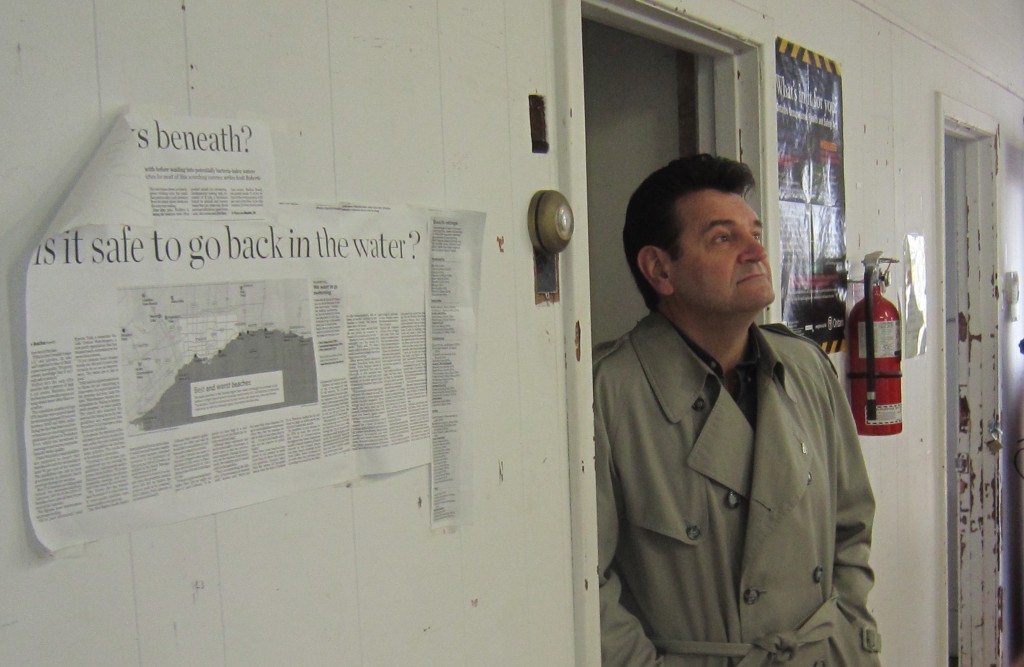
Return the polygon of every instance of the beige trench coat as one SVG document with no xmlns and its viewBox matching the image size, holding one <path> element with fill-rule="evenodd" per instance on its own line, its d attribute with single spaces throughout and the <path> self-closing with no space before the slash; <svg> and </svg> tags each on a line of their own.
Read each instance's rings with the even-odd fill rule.
<svg viewBox="0 0 1024 667">
<path fill-rule="evenodd" d="M 874 582 L 869 557 L 874 501 L 848 403 L 830 362 L 808 341 L 776 331 L 751 328 L 758 345 L 756 434 L 713 372 L 693 352 L 666 318 L 652 313 L 624 337 L 595 354 L 595 402 L 602 654 L 605 667 L 766 665 L 781 662 L 794 666 L 878 665 L 879 639 L 865 600 Z"/>
</svg>

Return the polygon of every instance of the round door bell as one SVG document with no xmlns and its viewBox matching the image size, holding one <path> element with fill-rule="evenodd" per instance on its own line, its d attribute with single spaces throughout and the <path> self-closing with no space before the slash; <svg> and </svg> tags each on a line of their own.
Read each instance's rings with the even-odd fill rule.
<svg viewBox="0 0 1024 667">
<path fill-rule="evenodd" d="M 528 224 L 531 240 L 536 250 L 550 254 L 557 254 L 567 246 L 573 234 L 574 228 L 574 221 L 572 209 L 564 195 L 555 190 L 541 190 L 534 194 L 530 203 Z"/>
</svg>

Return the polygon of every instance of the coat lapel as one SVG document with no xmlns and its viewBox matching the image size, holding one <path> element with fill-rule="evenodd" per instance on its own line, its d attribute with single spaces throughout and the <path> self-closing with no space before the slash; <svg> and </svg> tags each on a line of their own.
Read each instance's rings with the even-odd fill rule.
<svg viewBox="0 0 1024 667">
<path fill-rule="evenodd" d="M 798 502 L 806 492 L 810 481 L 810 459 L 806 453 L 807 441 L 801 429 L 795 407 L 784 386 L 782 370 L 777 359 L 766 343 L 761 344 L 763 365 L 758 374 L 758 418 L 754 449 L 750 507 L 745 548 L 745 562 L 758 549 L 764 537 Z"/>
<path fill-rule="evenodd" d="M 750 329 L 758 344 L 758 409 L 756 435 L 736 404 L 726 396 L 719 397 L 720 386 L 711 371 L 701 362 L 668 321 L 657 313 L 644 319 L 632 335 L 635 350 L 660 407 L 669 421 L 676 424 L 692 417 L 694 402 L 701 397 L 714 406 L 696 437 L 687 459 L 687 466 L 727 487 L 742 493 L 749 491 L 749 509 L 743 562 L 750 563 L 761 547 L 765 537 L 807 492 L 810 460 L 802 448 L 807 441 L 800 427 L 795 405 L 785 389 L 784 366 L 774 350 L 756 327 Z M 665 359 L 680 359 L 679 365 L 665 363 Z M 749 450 L 752 441 L 754 450 L 751 457 Z"/>
<path fill-rule="evenodd" d="M 693 404 L 699 399 L 712 407 L 706 421 L 700 428 L 687 459 L 687 465 L 696 471 L 746 496 L 751 488 L 753 430 L 735 402 L 726 395 L 719 397 L 723 389 L 711 370 L 696 356 L 674 327 L 660 314 L 654 313 L 644 319 L 632 334 L 634 347 L 652 390 L 667 419 L 673 423 L 696 419 Z M 666 359 L 679 359 L 678 363 L 665 363 Z"/>
<path fill-rule="evenodd" d="M 735 402 L 722 390 L 687 459 L 687 463 L 692 469 L 745 496 L 749 494 L 751 487 L 751 477 L 753 458 L 750 451 L 754 441 L 754 433 L 747 420 Z"/>
<path fill-rule="evenodd" d="M 778 378 L 762 376 L 759 380 L 759 404 L 757 430 L 755 437 L 753 476 L 750 499 L 772 512 L 785 512 L 796 503 L 807 489 L 809 463 L 802 449 L 805 440 L 802 436 L 797 417 L 790 408 L 791 402 Z"/>
</svg>

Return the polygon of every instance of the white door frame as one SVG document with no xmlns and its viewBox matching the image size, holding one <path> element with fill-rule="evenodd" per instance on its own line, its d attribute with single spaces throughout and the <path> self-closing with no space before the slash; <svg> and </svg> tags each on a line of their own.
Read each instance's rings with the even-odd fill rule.
<svg viewBox="0 0 1024 667">
<path fill-rule="evenodd" d="M 700 18 L 693 12 L 678 11 L 670 7 L 640 0 L 585 0 L 581 3 L 582 17 L 682 50 L 697 54 L 700 58 L 699 85 L 711 92 L 714 100 L 703 94 L 698 102 L 700 149 L 748 163 L 757 175 L 758 188 L 751 196 L 751 205 L 763 216 L 773 208 L 764 193 L 775 192 L 778 178 L 775 158 L 765 161 L 764 156 L 774 154 L 775 116 L 763 112 L 766 96 L 765 81 L 774 81 L 774 36 L 766 34 L 753 37 L 738 34 Z M 767 136 L 773 141 L 770 147 L 765 144 Z"/>
<path fill-rule="evenodd" d="M 941 94 L 938 98 L 939 120 L 939 210 L 947 212 L 946 197 L 951 193 L 954 201 L 941 227 L 950 256 L 943 259 L 946 333 L 944 337 L 947 409 L 955 418 L 945 424 L 951 469 L 945 478 L 952 488 L 947 490 L 956 527 L 956 542 L 949 545 L 950 609 L 955 609 L 957 618 L 950 628 L 950 654 L 961 665 L 1000 665 L 1004 642 L 1002 572 L 1003 549 L 1000 379 L 999 375 L 1001 258 L 998 241 L 999 218 L 998 203 L 998 124 L 984 113 Z M 955 156 L 946 156 L 946 137 L 958 140 Z M 951 176 L 955 193 L 946 192 L 947 176 Z M 953 158 L 954 174 L 947 174 L 947 158 Z"/>
<path fill-rule="evenodd" d="M 596 496 L 594 478 L 592 367 L 590 332 L 589 243 L 587 231 L 586 141 L 583 92 L 582 17 L 706 56 L 708 85 L 714 85 L 714 113 L 703 113 L 706 121 L 714 117 L 714 129 L 701 135 L 713 138 L 714 145 L 701 148 L 747 162 L 758 176 L 758 187 L 749 202 L 768 223 L 768 229 L 777 229 L 774 203 L 765 194 L 777 192 L 778 175 L 774 158 L 764 159 L 775 152 L 775 114 L 767 112 L 763 101 L 774 95 L 774 29 L 760 12 L 749 12 L 748 23 L 757 26 L 758 37 L 744 37 L 721 28 L 691 12 L 678 11 L 641 0 L 555 0 L 553 28 L 557 115 L 563 132 L 557 149 L 560 185 L 573 207 L 577 221 L 575 237 L 562 257 L 562 298 L 565 309 L 566 393 L 569 444 L 573 569 L 575 664 L 579 667 L 600 665 L 600 636 L 597 573 Z"/>
</svg>

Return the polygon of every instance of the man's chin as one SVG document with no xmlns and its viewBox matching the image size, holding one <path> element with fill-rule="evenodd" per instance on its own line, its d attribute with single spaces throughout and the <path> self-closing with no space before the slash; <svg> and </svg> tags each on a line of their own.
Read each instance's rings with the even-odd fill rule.
<svg viewBox="0 0 1024 667">
<path fill-rule="evenodd" d="M 775 299 L 775 293 L 770 289 L 763 293 L 755 295 L 751 295 L 747 302 L 749 306 L 748 311 L 755 314 L 758 314 L 773 303 Z"/>
</svg>

